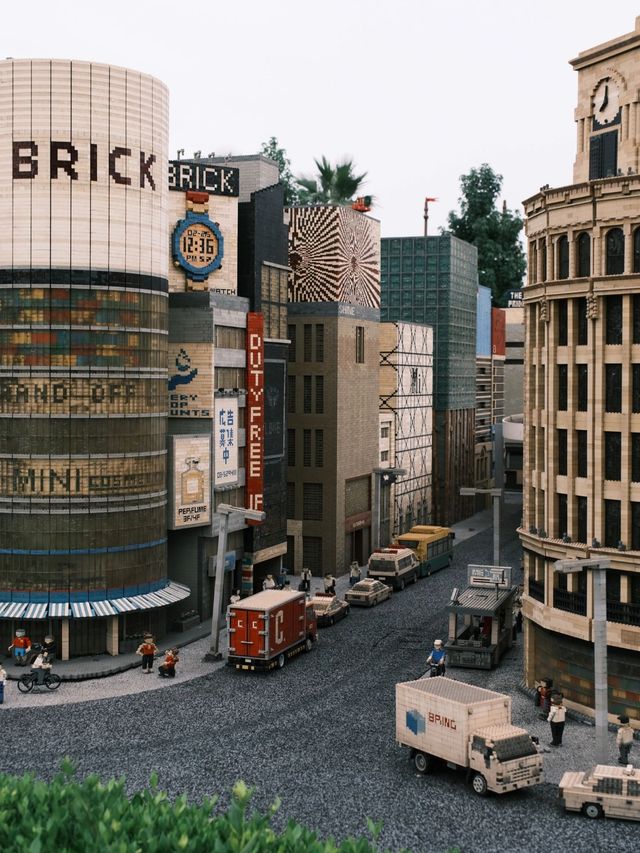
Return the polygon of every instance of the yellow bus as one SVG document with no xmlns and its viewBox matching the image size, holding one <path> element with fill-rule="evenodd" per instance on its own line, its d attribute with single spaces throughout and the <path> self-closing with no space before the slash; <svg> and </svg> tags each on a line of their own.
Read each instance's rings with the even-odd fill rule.
<svg viewBox="0 0 640 853">
<path fill-rule="evenodd" d="M 398 547 L 409 548 L 414 551 L 419 563 L 418 576 L 425 577 L 452 564 L 453 556 L 453 543 L 455 536 L 454 531 L 446 527 L 427 525 L 418 525 L 411 528 L 409 532 L 397 536 L 394 545 Z"/>
</svg>

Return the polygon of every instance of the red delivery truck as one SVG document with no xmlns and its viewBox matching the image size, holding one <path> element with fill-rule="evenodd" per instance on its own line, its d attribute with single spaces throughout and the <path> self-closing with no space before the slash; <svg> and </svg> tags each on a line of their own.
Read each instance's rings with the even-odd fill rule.
<svg viewBox="0 0 640 853">
<path fill-rule="evenodd" d="M 228 663 L 238 669 L 248 670 L 282 668 L 286 660 L 302 651 L 310 651 L 317 638 L 317 627 L 313 609 L 309 606 L 304 592 L 281 590 L 265 590 L 228 606 L 227 616 L 229 643 Z"/>
</svg>

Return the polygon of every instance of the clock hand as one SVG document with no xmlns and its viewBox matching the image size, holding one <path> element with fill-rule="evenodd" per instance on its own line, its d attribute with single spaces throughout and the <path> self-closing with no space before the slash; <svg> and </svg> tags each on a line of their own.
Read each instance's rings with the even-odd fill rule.
<svg viewBox="0 0 640 853">
<path fill-rule="evenodd" d="M 604 97 L 601 105 L 599 109 L 600 113 L 601 112 L 605 110 L 608 104 L 609 99 L 608 92 L 608 85 L 606 85 L 605 88 Z"/>
</svg>

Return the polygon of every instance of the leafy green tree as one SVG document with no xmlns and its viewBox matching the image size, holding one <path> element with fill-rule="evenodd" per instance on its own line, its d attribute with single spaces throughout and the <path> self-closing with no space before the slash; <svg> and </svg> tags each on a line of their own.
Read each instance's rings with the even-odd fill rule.
<svg viewBox="0 0 640 853">
<path fill-rule="evenodd" d="M 284 201 L 286 206 L 291 206 L 299 203 L 299 193 L 294 176 L 291 170 L 291 164 L 284 148 L 280 147 L 276 137 L 272 136 L 268 142 L 263 142 L 261 148 L 261 153 L 265 156 L 270 158 L 278 164 L 279 170 L 280 181 L 284 186 Z"/>
<path fill-rule="evenodd" d="M 520 242 L 523 220 L 517 212 L 508 210 L 504 202 L 501 212 L 496 205 L 501 191 L 503 178 L 486 163 L 461 176 L 460 181 L 462 195 L 459 199 L 460 215 L 453 211 L 448 214 L 448 229 L 453 235 L 474 245 L 478 251 L 479 284 L 491 288 L 494 304 L 504 305 L 507 291 L 521 287 L 526 265 L 524 253 Z"/>
<path fill-rule="evenodd" d="M 320 161 L 314 160 L 319 174 L 314 178 L 298 177 L 297 182 L 299 186 L 299 203 L 305 205 L 327 204 L 334 205 L 344 205 L 352 203 L 368 173 L 355 174 L 353 161 L 349 160 L 333 165 L 323 156 Z"/>
</svg>

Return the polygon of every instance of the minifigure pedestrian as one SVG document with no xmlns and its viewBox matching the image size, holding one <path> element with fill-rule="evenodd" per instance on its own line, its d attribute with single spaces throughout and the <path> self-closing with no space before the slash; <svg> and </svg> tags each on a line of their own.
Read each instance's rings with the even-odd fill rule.
<svg viewBox="0 0 640 853">
<path fill-rule="evenodd" d="M 324 579 L 324 592 L 334 595 L 337 593 L 335 587 L 336 581 L 335 577 L 331 574 L 325 574 Z"/>
<path fill-rule="evenodd" d="M 349 583 L 352 588 L 360 579 L 361 577 L 361 572 L 360 567 L 357 561 L 351 562 L 350 569 Z"/>
<path fill-rule="evenodd" d="M 433 644 L 433 648 L 427 659 L 427 664 L 436 666 L 435 674 L 438 676 L 444 676 L 446 671 L 446 653 L 442 639 L 436 639 Z"/>
<path fill-rule="evenodd" d="M 262 586 L 263 590 L 271 590 L 276 588 L 276 583 L 274 579 L 272 574 L 267 574 L 267 575 L 263 582 Z"/>
<path fill-rule="evenodd" d="M 552 737 L 551 746 L 558 747 L 562 746 L 562 740 L 565 723 L 566 709 L 563 703 L 563 695 L 559 693 L 553 693 L 550 702 L 551 707 L 547 718 L 551 728 Z"/>
<path fill-rule="evenodd" d="M 13 649 L 13 655 L 16 666 L 26 666 L 28 655 L 31 650 L 31 642 L 24 629 L 16 629 L 13 643 L 7 648 L 11 652 Z"/>
<path fill-rule="evenodd" d="M 302 591 L 309 592 L 311 584 L 311 577 L 312 577 L 310 569 L 305 567 L 302 571 L 301 577 L 300 590 Z"/>
<path fill-rule="evenodd" d="M 8 675 L 0 663 L 0 704 L 3 704 L 4 700 L 4 693 L 7 676 Z"/>
<path fill-rule="evenodd" d="M 629 756 L 633 743 L 633 730 L 630 724 L 628 715 L 618 715 L 618 719 L 621 725 L 619 726 L 616 738 L 616 745 L 618 746 L 619 754 L 618 763 L 625 766 L 629 763 Z"/>
<path fill-rule="evenodd" d="M 284 589 L 286 580 L 286 568 L 282 566 L 279 572 L 277 582 L 277 587 L 280 589 Z"/>
<path fill-rule="evenodd" d="M 240 591 L 239 589 L 235 589 L 233 594 L 230 597 L 230 604 L 234 604 L 238 603 L 241 599 Z"/>
<path fill-rule="evenodd" d="M 36 684 L 41 687 L 44 683 L 44 678 L 46 673 L 51 670 L 52 666 L 45 651 L 40 651 L 31 664 L 31 671 L 36 677 Z"/>
<path fill-rule="evenodd" d="M 54 661 L 56 652 L 55 643 L 54 637 L 49 634 L 44 637 L 42 645 L 42 650 L 47 653 L 48 660 L 52 663 Z"/>
<path fill-rule="evenodd" d="M 145 674 L 150 674 L 153 667 L 154 656 L 157 651 L 157 647 L 153 637 L 150 633 L 145 633 L 143 636 L 143 642 L 141 643 L 136 651 L 137 654 L 142 656 L 142 672 Z"/>
<path fill-rule="evenodd" d="M 549 678 L 544 679 L 541 679 L 537 688 L 538 696 L 538 701 L 537 703 L 540 707 L 541 711 L 538 717 L 543 720 L 547 720 L 550 710 L 553 681 Z"/>
<path fill-rule="evenodd" d="M 158 675 L 161 677 L 175 678 L 175 668 L 176 664 L 179 660 L 177 647 L 172 649 L 168 649 L 165 653 L 165 658 L 163 664 L 159 666 L 159 670 Z"/>
</svg>

